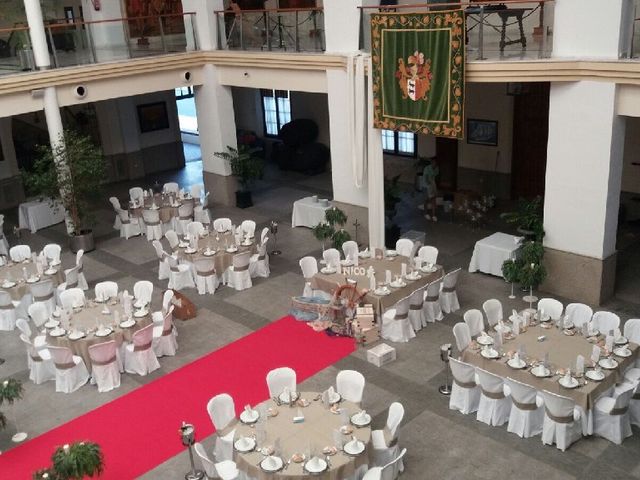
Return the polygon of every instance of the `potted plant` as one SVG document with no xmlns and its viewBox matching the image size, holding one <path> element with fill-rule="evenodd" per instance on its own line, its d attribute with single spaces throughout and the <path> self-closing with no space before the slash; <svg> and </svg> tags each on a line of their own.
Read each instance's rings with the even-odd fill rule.
<svg viewBox="0 0 640 480">
<path fill-rule="evenodd" d="M 347 221 L 347 215 L 340 209 L 336 207 L 332 207 L 325 211 L 325 221 L 317 225 L 313 230 L 315 236 L 322 244 L 323 251 L 327 240 L 331 239 L 334 248 L 341 249 L 343 243 L 347 241 L 351 240 L 350 234 L 343 228 Z"/>
<path fill-rule="evenodd" d="M 92 442 L 75 442 L 57 448 L 52 456 L 52 466 L 47 468 L 40 469 L 33 474 L 33 480 L 80 480 L 89 477 L 99 476 L 102 472 L 104 468 L 104 456 L 100 446 Z"/>
<path fill-rule="evenodd" d="M 519 233 L 525 236 L 525 240 L 534 240 L 541 241 L 544 235 L 542 211 L 542 197 L 538 196 L 529 201 L 521 198 L 518 202 L 518 207 L 516 211 L 501 214 L 501 216 L 507 223 L 516 225 Z"/>
<path fill-rule="evenodd" d="M 519 270 L 519 266 L 515 259 L 509 259 L 504 262 L 501 268 L 504 280 L 511 284 L 511 293 L 509 297 L 511 299 L 515 298 L 514 291 L 514 285 L 518 280 Z"/>
<path fill-rule="evenodd" d="M 328 223 L 325 221 L 318 224 L 313 228 L 313 232 L 316 239 L 321 242 L 322 248 L 323 253 L 325 249 L 325 242 L 331 238 L 335 232 L 334 228 Z"/>
<path fill-rule="evenodd" d="M 10 378 L 3 381 L 0 385 L 0 406 L 4 403 L 11 405 L 17 400 L 21 399 L 24 391 L 22 384 L 19 380 Z M 12 441 L 17 442 L 23 441 L 27 435 L 22 432 L 18 432 L 12 437 Z M 7 424 L 6 416 L 0 411 L 0 429 L 4 429 Z"/>
<path fill-rule="evenodd" d="M 399 185 L 400 174 L 393 177 L 384 179 L 385 222 L 385 241 L 387 248 L 394 248 L 397 241 L 400 237 L 400 227 L 396 224 L 394 220 L 396 213 L 396 208 L 401 199 L 401 195 L 402 191 Z"/>
<path fill-rule="evenodd" d="M 236 206 L 240 208 L 246 208 L 253 205 L 250 188 L 251 183 L 262 176 L 264 163 L 262 159 L 255 154 L 261 150 L 257 148 L 252 148 L 245 145 L 239 145 L 237 149 L 227 145 L 227 152 L 215 152 L 214 156 L 229 162 L 233 176 L 237 177 L 240 186 L 240 190 L 236 191 Z"/>
<path fill-rule="evenodd" d="M 26 186 L 32 192 L 49 198 L 54 208 L 64 208 L 67 231 L 70 236 L 70 248 L 74 253 L 81 249 L 86 252 L 94 249 L 94 241 L 92 227 L 94 219 L 92 202 L 101 199 L 102 183 L 105 173 L 105 163 L 100 149 L 89 136 L 83 135 L 71 130 L 66 130 L 54 147 L 39 146 L 39 156 L 36 160 L 31 171 L 22 171 Z"/>
<path fill-rule="evenodd" d="M 343 244 L 347 241 L 351 240 L 350 234 L 342 228 L 338 229 L 332 236 L 333 247 L 339 250 L 341 250 Z"/>
</svg>

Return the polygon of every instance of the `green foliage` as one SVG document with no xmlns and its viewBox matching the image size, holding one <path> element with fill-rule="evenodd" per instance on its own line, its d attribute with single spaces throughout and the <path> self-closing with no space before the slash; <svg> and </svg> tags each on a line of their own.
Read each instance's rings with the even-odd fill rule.
<svg viewBox="0 0 640 480">
<path fill-rule="evenodd" d="M 333 247 L 339 250 L 341 250 L 343 244 L 347 241 L 351 240 L 350 234 L 344 229 L 336 230 L 332 237 Z"/>
<path fill-rule="evenodd" d="M 536 287 L 542 283 L 546 277 L 547 273 L 545 267 L 541 264 L 530 263 L 532 264 L 524 264 L 520 270 L 519 278 L 519 282 L 522 286 L 527 288 L 532 287 Z"/>
<path fill-rule="evenodd" d="M 347 220 L 347 215 L 340 209 L 336 207 L 333 207 L 326 210 L 325 215 L 326 222 L 331 226 L 335 228 L 337 226 L 342 226 L 346 224 Z"/>
<path fill-rule="evenodd" d="M 10 378 L 3 381 L 0 385 L 0 405 L 2 405 L 5 401 L 9 404 L 13 404 L 17 400 L 21 399 L 24 391 L 23 388 L 22 383 L 18 380 Z"/>
<path fill-rule="evenodd" d="M 229 162 L 233 175 L 237 177 L 242 191 L 248 191 L 252 182 L 261 177 L 263 173 L 264 163 L 263 159 L 255 154 L 262 149 L 249 147 L 248 145 L 239 145 L 237 149 L 227 146 L 227 152 L 215 152 L 214 156 Z"/>
<path fill-rule="evenodd" d="M 515 260 L 508 260 L 503 263 L 502 268 L 503 275 L 506 281 L 512 283 L 518 283 L 525 288 L 536 287 L 544 281 L 547 275 L 546 269 L 542 263 L 544 255 L 544 248 L 541 242 L 537 241 L 527 241 L 521 247 Z"/>
<path fill-rule="evenodd" d="M 538 196 L 531 201 L 521 198 L 518 202 L 518 207 L 517 211 L 504 213 L 501 216 L 507 223 L 516 225 L 522 232 L 532 232 L 535 240 L 541 242 L 544 235 L 542 211 L 542 197 Z"/>
<path fill-rule="evenodd" d="M 385 177 L 384 182 L 384 193 L 385 211 L 390 212 L 395 212 L 396 205 L 400 200 L 402 191 L 399 185 L 400 174 L 389 179 Z M 392 213 L 387 216 L 391 217 Z"/>
<path fill-rule="evenodd" d="M 328 239 L 332 237 L 335 232 L 334 228 L 326 222 L 321 222 L 313 228 L 313 232 L 316 239 L 323 243 Z"/>
<path fill-rule="evenodd" d="M 519 266 L 515 260 L 509 259 L 504 262 L 502 266 L 502 273 L 505 280 L 510 283 L 515 283 L 518 281 L 519 273 Z"/>
<path fill-rule="evenodd" d="M 34 472 L 32 479 L 35 480 L 60 480 L 60 478 L 52 468 L 43 468 Z"/>
<path fill-rule="evenodd" d="M 65 130 L 60 140 L 54 148 L 50 146 L 38 146 L 39 156 L 34 163 L 33 170 L 22 172 L 26 187 L 31 192 L 54 199 L 59 198 L 68 215 L 72 234 L 76 235 L 87 229 L 92 225 L 94 218 L 90 202 L 101 199 L 102 184 L 105 174 L 105 163 L 100 149 L 89 136 L 83 135 L 71 130 Z"/>
<path fill-rule="evenodd" d="M 1 412 L 0 413 L 0 429 L 2 429 L 6 428 L 7 422 L 6 416 Z"/>
<path fill-rule="evenodd" d="M 314 235 L 323 245 L 326 240 L 331 239 L 335 248 L 340 248 L 344 242 L 351 239 L 350 234 L 342 228 L 336 228 L 344 226 L 347 222 L 347 215 L 340 209 L 336 207 L 332 207 L 325 211 L 325 221 L 315 226 L 313 230 Z"/>
<path fill-rule="evenodd" d="M 102 473 L 104 466 L 104 457 L 99 445 L 91 442 L 77 442 L 72 444 L 57 448 L 52 457 L 52 469 L 56 476 L 55 478 L 62 480 L 79 480 L 88 477 L 96 476 Z"/>
</svg>

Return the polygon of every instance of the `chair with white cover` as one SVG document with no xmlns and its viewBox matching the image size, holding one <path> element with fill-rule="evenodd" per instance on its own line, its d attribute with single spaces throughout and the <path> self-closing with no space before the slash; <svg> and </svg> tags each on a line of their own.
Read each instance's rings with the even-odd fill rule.
<svg viewBox="0 0 640 480">
<path fill-rule="evenodd" d="M 165 233 L 165 237 L 167 240 L 171 249 L 172 253 L 178 250 L 180 241 L 179 242 L 179 238 L 177 234 L 174 230 L 167 230 Z"/>
<path fill-rule="evenodd" d="M 290 392 L 296 392 L 297 376 L 295 371 L 288 367 L 281 367 L 269 371 L 266 376 L 266 382 L 268 387 L 270 398 L 277 397 L 287 388 Z"/>
<path fill-rule="evenodd" d="M 205 229 L 202 223 L 198 221 L 193 221 L 189 223 L 188 223 L 186 227 L 186 233 L 193 237 L 201 238 L 204 236 L 205 230 Z"/>
<path fill-rule="evenodd" d="M 27 319 L 21 318 L 17 318 L 16 320 L 16 324 L 15 324 L 19 331 L 23 334 L 29 339 L 31 339 L 32 335 L 32 329 Z"/>
<path fill-rule="evenodd" d="M 453 379 L 449 405 L 449 409 L 459 411 L 463 414 L 469 414 L 477 411 L 480 399 L 480 390 L 476 382 L 475 368 L 471 365 L 451 357 L 449 357 L 449 363 Z"/>
<path fill-rule="evenodd" d="M 543 298 L 538 301 L 537 308 L 545 313 L 549 315 L 552 320 L 558 320 L 562 315 L 564 308 L 563 304 L 559 301 L 555 299 L 551 298 Z"/>
<path fill-rule="evenodd" d="M 500 301 L 496 299 L 489 299 L 484 302 L 482 306 L 487 318 L 488 326 L 493 327 L 498 324 L 499 321 L 503 320 L 503 309 L 502 305 Z"/>
<path fill-rule="evenodd" d="M 75 392 L 89 381 L 90 376 L 83 359 L 79 356 L 73 355 L 71 350 L 67 347 L 53 346 L 49 346 L 48 350 L 51 355 L 55 367 L 56 387 L 56 392 L 69 393 Z"/>
<path fill-rule="evenodd" d="M 45 348 L 37 350 L 27 334 L 21 333 L 20 338 L 26 347 L 28 358 L 29 378 L 34 384 L 38 385 L 56 378 L 56 374 L 55 367 L 52 360 L 50 352 Z"/>
<path fill-rule="evenodd" d="M 411 239 L 401 238 L 396 241 L 395 249 L 398 254 L 399 255 L 407 257 L 411 257 L 414 247 L 414 243 Z"/>
<path fill-rule="evenodd" d="M 176 219 L 174 216 L 175 224 L 174 226 L 176 233 L 182 235 L 187 233 L 187 225 L 193 221 L 193 213 L 194 207 L 193 202 L 185 202 L 178 207 L 178 216 Z"/>
<path fill-rule="evenodd" d="M 21 262 L 31 258 L 31 248 L 27 245 L 15 245 L 9 249 L 9 253 L 10 259 L 14 262 Z"/>
<path fill-rule="evenodd" d="M 249 270 L 249 264 L 251 257 L 251 251 L 246 251 L 233 256 L 232 260 L 232 264 L 223 275 L 224 283 L 237 291 L 247 289 L 252 287 L 252 282 Z"/>
<path fill-rule="evenodd" d="M 442 288 L 440 294 L 440 303 L 443 313 L 449 313 L 457 311 L 460 307 L 456 291 L 458 278 L 462 268 L 458 268 L 446 274 L 443 279 Z"/>
<path fill-rule="evenodd" d="M 625 337 L 631 342 L 636 344 L 640 344 L 640 319 L 628 319 L 624 325 L 623 332 Z"/>
<path fill-rule="evenodd" d="M 57 291 L 58 301 L 60 298 L 60 294 L 65 290 L 78 287 L 78 272 L 76 267 L 69 269 L 64 271 L 65 282 L 59 284 L 56 291 Z"/>
<path fill-rule="evenodd" d="M 202 466 L 207 478 L 212 479 L 231 480 L 240 479 L 240 472 L 236 464 L 233 460 L 226 460 L 215 462 L 209 458 L 203 445 L 198 442 L 194 442 L 194 449 L 200 460 Z"/>
<path fill-rule="evenodd" d="M 167 312 L 170 306 L 172 305 L 175 294 L 172 290 L 168 289 L 163 293 L 162 306 L 162 312 Z"/>
<path fill-rule="evenodd" d="M 102 393 L 107 392 L 119 387 L 121 378 L 117 360 L 117 345 L 115 340 L 95 344 L 88 347 L 88 351 L 91 362 L 92 369 L 91 376 L 91 382 L 97 384 L 98 391 Z"/>
<path fill-rule="evenodd" d="M 96 299 L 103 300 L 115 299 L 118 295 L 118 284 L 113 281 L 104 281 L 96 283 L 94 290 L 94 294 Z"/>
<path fill-rule="evenodd" d="M 323 252 L 323 259 L 328 267 L 335 267 L 339 266 L 340 262 L 340 253 L 337 249 L 333 248 L 329 248 Z"/>
<path fill-rule="evenodd" d="M 257 246 L 257 253 L 252 255 L 250 259 L 249 268 L 249 273 L 252 278 L 259 277 L 264 278 L 268 278 L 270 275 L 269 261 L 269 257 L 267 251 L 267 243 L 262 243 Z"/>
<path fill-rule="evenodd" d="M 58 265 L 61 261 L 61 246 L 55 243 L 51 243 L 44 246 L 42 251 L 46 259 L 48 264 Z"/>
<path fill-rule="evenodd" d="M 76 263 L 75 267 L 78 273 L 78 287 L 84 290 L 88 290 L 88 284 L 85 276 L 83 272 L 84 250 L 80 249 L 76 254 Z"/>
<path fill-rule="evenodd" d="M 468 327 L 471 338 L 478 336 L 484 329 L 484 320 L 483 315 L 481 311 L 477 309 L 471 309 L 466 311 L 463 317 L 465 323 Z"/>
<path fill-rule="evenodd" d="M 233 398 L 228 393 L 221 393 L 211 398 L 207 404 L 207 412 L 216 431 L 216 436 L 214 450 L 214 455 L 217 460 L 231 460 L 233 457 L 233 445 L 235 433 L 236 416 L 235 411 L 235 406 Z"/>
<path fill-rule="evenodd" d="M 593 310 L 587 305 L 580 303 L 571 303 L 566 306 L 565 313 L 568 317 L 570 322 L 572 322 L 577 329 L 581 329 L 583 324 L 589 324 L 592 318 L 593 314 Z"/>
<path fill-rule="evenodd" d="M 49 316 L 55 309 L 56 303 L 54 283 L 52 279 L 49 278 L 29 285 L 32 301 L 44 304 L 46 307 Z"/>
<path fill-rule="evenodd" d="M 342 248 L 345 259 L 350 258 L 354 259 L 353 258 L 357 257 L 359 250 L 357 242 L 353 241 L 354 240 L 350 240 L 343 243 Z"/>
<path fill-rule="evenodd" d="M 141 223 L 138 217 L 131 217 L 128 210 L 120 209 L 118 213 L 120 220 L 120 237 L 127 239 L 131 237 L 141 235 L 142 231 Z"/>
<path fill-rule="evenodd" d="M 137 308 L 141 308 L 146 305 L 150 305 L 151 303 L 153 292 L 154 287 L 152 282 L 145 280 L 136 281 L 133 287 L 133 292 L 135 300 L 134 305 Z"/>
<path fill-rule="evenodd" d="M 366 383 L 365 378 L 360 372 L 353 370 L 341 370 L 336 377 L 336 392 L 341 395 L 342 398 L 348 401 L 359 405 L 362 401 L 364 389 Z"/>
<path fill-rule="evenodd" d="M 195 271 L 195 281 L 198 292 L 201 295 L 210 294 L 214 294 L 219 285 L 219 281 L 215 267 L 215 261 L 211 258 L 204 257 L 200 258 L 197 258 L 193 263 Z"/>
<path fill-rule="evenodd" d="M 635 385 L 625 383 L 623 389 L 619 390 L 617 397 L 611 397 L 607 396 L 601 397 L 596 401 L 593 411 L 594 434 L 602 437 L 614 443 L 619 445 L 628 437 L 632 435 L 629 410 L 630 403 L 636 389 Z"/>
<path fill-rule="evenodd" d="M 0 255 L 4 256 L 8 256 L 9 246 L 8 242 L 4 233 L 4 215 L 0 213 Z"/>
<path fill-rule="evenodd" d="M 153 331 L 154 325 L 152 323 L 134 333 L 132 338 L 132 342 L 126 345 L 124 349 L 124 368 L 126 372 L 143 376 L 147 375 L 160 367 L 158 360 L 152 348 Z"/>
<path fill-rule="evenodd" d="M 202 200 L 202 204 L 194 206 L 194 220 L 202 223 L 208 226 L 211 224 L 211 216 L 208 207 L 209 193 L 207 192 Z"/>
<path fill-rule="evenodd" d="M 457 322 L 453 327 L 452 331 L 456 341 L 456 345 L 460 354 L 470 345 L 472 339 L 469 326 L 465 323 L 461 322 Z"/>
<path fill-rule="evenodd" d="M 595 312 L 592 318 L 592 328 L 597 330 L 606 336 L 610 332 L 620 327 L 620 320 L 619 316 L 612 312 L 604 311 Z"/>
<path fill-rule="evenodd" d="M 410 321 L 409 316 L 410 301 L 408 296 L 396 303 L 393 308 L 389 309 L 383 313 L 381 329 L 381 337 L 392 342 L 407 342 L 416 336 Z"/>
<path fill-rule="evenodd" d="M 204 192 L 204 185 L 202 184 L 192 184 L 189 191 L 191 195 L 194 199 L 200 199 L 202 195 L 202 192 Z"/>
<path fill-rule="evenodd" d="M 232 226 L 232 221 L 228 218 L 218 218 L 214 220 L 213 225 L 214 230 L 219 233 L 223 233 L 228 231 L 230 230 Z"/>
<path fill-rule="evenodd" d="M 418 251 L 418 257 L 423 261 L 432 264 L 436 264 L 439 251 L 436 247 L 430 246 L 422 246 Z"/>
<path fill-rule="evenodd" d="M 545 414 L 543 423 L 542 440 L 542 444 L 549 445 L 555 443 L 558 449 L 564 451 L 573 443 L 582 437 L 583 433 L 583 425 L 586 426 L 586 417 L 580 407 L 576 406 L 575 402 L 572 398 L 565 397 L 543 390 L 542 393 L 545 409 Z"/>
<path fill-rule="evenodd" d="M 163 185 L 163 192 L 168 193 L 177 193 L 180 189 L 179 184 L 175 182 L 168 182 Z"/>
<path fill-rule="evenodd" d="M 386 424 L 384 430 L 373 430 L 371 437 L 373 447 L 374 465 L 381 467 L 391 462 L 397 457 L 399 452 L 398 437 L 399 426 L 403 419 L 405 413 L 403 405 L 398 402 L 393 402 L 389 408 Z M 402 461 L 396 463 L 392 473 L 390 471 L 390 478 L 394 478 L 405 469 Z"/>
<path fill-rule="evenodd" d="M 544 417 L 543 401 L 535 389 L 530 386 L 510 378 L 506 378 L 505 385 L 509 388 L 512 404 L 507 431 L 516 434 L 522 438 L 527 438 L 541 434 Z"/>
<path fill-rule="evenodd" d="M 424 286 L 414 291 L 409 297 L 409 320 L 415 332 L 422 329 L 422 327 L 426 325 L 426 321 L 424 311 L 424 297 L 426 286 Z"/>
<path fill-rule="evenodd" d="M 162 223 L 159 214 L 159 210 L 149 209 L 143 209 L 142 214 L 144 223 L 146 227 L 146 231 L 145 234 L 148 241 L 159 240 L 162 238 Z"/>
<path fill-rule="evenodd" d="M 176 338 L 177 337 L 175 327 L 173 323 L 173 314 L 174 306 L 172 305 L 164 315 L 163 321 L 163 325 L 154 325 L 153 332 L 152 347 L 154 352 L 157 357 L 168 356 L 175 356 L 178 346 Z"/>
<path fill-rule="evenodd" d="M 331 295 L 321 290 L 315 290 L 311 288 L 311 282 L 315 274 L 318 274 L 318 263 L 315 257 L 311 256 L 307 256 L 300 259 L 299 263 L 305 282 L 305 286 L 303 291 L 303 295 L 308 297 L 312 296 L 324 298 L 331 298 Z"/>
<path fill-rule="evenodd" d="M 129 192 L 130 200 L 135 202 L 139 205 L 143 202 L 144 198 L 144 190 L 140 187 L 133 187 L 129 189 Z"/>
<path fill-rule="evenodd" d="M 404 455 L 405 455 L 407 450 L 405 447 L 393 461 L 381 467 L 373 467 L 367 470 L 365 474 L 362 478 L 362 480 L 393 480 L 397 477 L 397 473 L 395 473 L 401 469 L 395 465 L 402 463 Z M 390 469 L 392 473 L 391 472 L 388 476 L 387 473 Z"/>
<path fill-rule="evenodd" d="M 269 227 L 263 227 L 260 237 L 260 243 L 262 244 L 266 244 L 268 240 L 268 234 L 270 230 Z"/>
<path fill-rule="evenodd" d="M 35 302 L 28 306 L 28 314 L 34 324 L 37 328 L 41 328 L 49 319 L 49 313 L 47 308 L 45 304 L 41 302 Z"/>
<path fill-rule="evenodd" d="M 243 234 L 243 236 L 247 236 L 250 238 L 254 238 L 255 234 L 256 224 L 256 222 L 252 220 L 245 220 L 241 222 L 241 227 Z"/>
<path fill-rule="evenodd" d="M 427 286 L 424 297 L 424 304 L 423 306 L 425 322 L 428 323 L 434 323 L 435 321 L 439 321 L 443 319 L 442 311 L 440 303 L 440 293 L 442 281 L 442 277 Z"/>
<path fill-rule="evenodd" d="M 158 280 L 168 279 L 170 270 L 168 260 L 167 261 L 168 254 L 164 250 L 160 241 L 158 240 L 153 240 L 152 244 L 156 253 L 159 262 L 158 267 Z"/>
<path fill-rule="evenodd" d="M 121 205 L 117 197 L 110 197 L 109 200 L 112 205 L 116 215 L 114 221 L 113 228 L 117 230 L 120 230 L 121 225 L 120 218 L 118 211 L 122 209 Z"/>
<path fill-rule="evenodd" d="M 81 307 L 85 305 L 85 295 L 83 290 L 79 288 L 75 287 L 76 288 L 70 288 L 60 292 L 60 303 L 63 308 L 67 310 L 72 309 L 76 307 Z"/>
<path fill-rule="evenodd" d="M 632 387 L 634 391 L 630 400 L 629 407 L 628 407 L 630 423 L 640 428 L 640 381 L 626 381 L 626 379 L 620 386 L 616 387 L 617 393 L 624 391 L 625 387 L 630 386 Z M 636 368 L 637 373 L 640 378 L 640 369 Z"/>
</svg>

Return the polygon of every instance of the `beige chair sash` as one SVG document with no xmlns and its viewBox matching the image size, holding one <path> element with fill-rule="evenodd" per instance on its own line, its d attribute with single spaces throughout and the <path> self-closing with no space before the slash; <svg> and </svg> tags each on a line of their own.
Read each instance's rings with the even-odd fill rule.
<svg viewBox="0 0 640 480">
<path fill-rule="evenodd" d="M 439 296 L 427 296 L 425 300 L 427 302 L 434 302 L 438 300 L 439 298 Z"/>
<path fill-rule="evenodd" d="M 400 320 L 407 319 L 408 317 L 408 312 L 405 313 L 398 314 L 396 313 L 395 317 L 394 315 L 394 320 Z"/>
<path fill-rule="evenodd" d="M 54 295 L 53 291 L 48 294 L 49 295 L 39 296 L 33 295 L 34 302 L 43 302 L 53 298 L 55 296 Z"/>
<path fill-rule="evenodd" d="M 114 355 L 113 357 L 105 361 L 99 361 L 91 359 L 91 362 L 93 366 L 106 366 L 111 364 L 115 362 L 116 360 L 116 356 Z"/>
<path fill-rule="evenodd" d="M 455 286 L 453 287 L 443 287 L 442 290 L 443 293 L 451 293 L 456 291 L 456 287 Z"/>
<path fill-rule="evenodd" d="M 75 288 L 76 288 L 78 284 L 77 280 L 75 283 L 70 283 L 66 285 L 66 289 Z"/>
<path fill-rule="evenodd" d="M 456 384 L 460 387 L 463 388 L 468 389 L 472 389 L 476 387 L 477 385 L 474 381 L 468 382 L 462 382 L 454 378 L 453 381 Z"/>
<path fill-rule="evenodd" d="M 482 394 L 487 398 L 499 400 L 505 398 L 504 392 L 503 391 L 495 392 L 491 392 L 486 390 L 481 387 Z"/>
<path fill-rule="evenodd" d="M 144 223 L 148 226 L 156 226 L 161 225 L 161 222 L 159 221 L 153 222 L 147 221 Z"/>
<path fill-rule="evenodd" d="M 234 266 L 233 271 L 238 272 L 240 272 L 248 270 L 249 266 L 247 265 L 245 266 L 239 267 L 235 267 Z"/>
<path fill-rule="evenodd" d="M 222 437 L 227 435 L 228 434 L 237 427 L 238 422 L 239 421 L 235 418 L 230 421 L 230 422 L 225 428 L 218 430 L 216 430 L 216 435 Z"/>
<path fill-rule="evenodd" d="M 129 219 L 121 219 L 121 224 L 130 224 L 131 222 L 131 220 Z"/>
<path fill-rule="evenodd" d="M 42 362 L 43 360 L 40 356 L 36 356 L 30 355 L 31 360 L 35 362 Z"/>
<path fill-rule="evenodd" d="M 152 343 L 151 341 L 147 343 L 142 345 L 134 345 L 134 351 L 144 351 L 149 349 L 150 348 L 151 348 Z"/>
<path fill-rule="evenodd" d="M 8 304 L 10 305 L 0 305 L 0 310 L 13 310 L 14 308 L 13 304 Z"/>
<path fill-rule="evenodd" d="M 422 310 L 423 306 L 423 303 L 419 303 L 421 304 L 411 305 L 410 306 L 410 310 Z"/>
<path fill-rule="evenodd" d="M 259 255 L 257 259 L 257 261 L 264 261 L 266 258 L 266 254 L 264 255 Z"/>
<path fill-rule="evenodd" d="M 518 409 L 526 411 L 534 411 L 538 408 L 536 403 L 535 402 L 531 403 L 523 403 L 519 402 L 512 398 L 513 403 Z"/>
<path fill-rule="evenodd" d="M 207 271 L 198 271 L 197 274 L 199 276 L 205 277 L 209 277 L 215 275 L 216 273 L 215 267 L 214 269 Z"/>
<path fill-rule="evenodd" d="M 173 329 L 173 326 L 171 326 L 167 329 L 162 331 L 162 336 L 167 336 L 171 334 Z"/>
<path fill-rule="evenodd" d="M 55 367 L 60 370 L 67 370 L 71 369 L 77 365 L 73 362 L 70 362 L 68 363 L 61 364 L 55 363 Z"/>
<path fill-rule="evenodd" d="M 551 414 L 547 408 L 545 406 L 545 411 L 547 416 L 552 420 L 557 423 L 566 424 L 573 423 L 574 419 L 573 415 L 565 416 L 562 417 Z"/>
<path fill-rule="evenodd" d="M 176 273 L 180 272 L 179 266 L 170 266 L 170 271 Z"/>
<path fill-rule="evenodd" d="M 628 406 L 623 407 L 617 408 L 612 409 L 609 413 L 611 415 L 624 415 L 628 410 Z"/>
<path fill-rule="evenodd" d="M 179 219 L 182 220 L 191 220 L 191 216 L 180 216 Z"/>
</svg>

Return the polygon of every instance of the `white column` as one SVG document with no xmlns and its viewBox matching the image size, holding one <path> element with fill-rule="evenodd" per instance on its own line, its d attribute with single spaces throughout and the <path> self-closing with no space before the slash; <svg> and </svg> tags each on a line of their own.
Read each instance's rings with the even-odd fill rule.
<svg viewBox="0 0 640 480">
<path fill-rule="evenodd" d="M 39 0 L 24 0 L 25 11 L 29 28 L 29 33 L 37 69 L 48 69 L 50 66 L 50 57 L 48 51 L 41 7 Z"/>
<path fill-rule="evenodd" d="M 195 20 L 198 45 L 200 50 L 215 50 L 217 47 L 217 32 L 218 26 L 214 12 L 224 10 L 224 4 L 223 0 L 182 0 L 183 12 L 196 12 Z M 185 17 L 185 23 L 188 24 L 189 22 Z"/>
<path fill-rule="evenodd" d="M 125 22 L 121 20 L 117 20 L 112 22 L 96 23 L 86 25 L 86 34 L 91 37 L 90 41 L 96 62 L 105 62 L 105 61 L 129 58 L 129 51 L 128 38 L 126 33 Z M 91 0 L 82 0 L 83 13 L 85 21 L 98 21 L 119 19 L 128 17 L 121 1 L 100 1 L 100 10 L 95 9 Z"/>
<path fill-rule="evenodd" d="M 369 75 L 367 92 L 368 100 L 367 105 L 368 143 L 367 147 L 368 153 L 368 172 L 367 176 L 368 192 L 368 210 L 369 244 L 370 248 L 385 248 L 385 215 L 384 192 L 384 169 L 382 143 L 382 133 L 380 129 L 373 128 L 373 92 L 372 88 L 371 75 Z M 370 56 L 368 62 L 368 72 L 372 71 Z"/>
<path fill-rule="evenodd" d="M 363 0 L 324 0 L 323 4 L 324 12 L 325 37 L 327 53 L 352 53 L 358 51 L 359 43 L 360 17 L 360 11 L 357 7 L 363 4 Z"/>
</svg>

